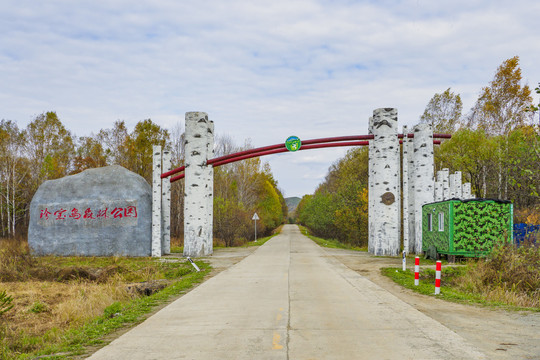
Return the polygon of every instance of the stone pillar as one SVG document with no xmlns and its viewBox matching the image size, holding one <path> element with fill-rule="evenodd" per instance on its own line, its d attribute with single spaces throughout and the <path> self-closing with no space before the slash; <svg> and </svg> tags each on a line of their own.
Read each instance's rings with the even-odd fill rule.
<svg viewBox="0 0 540 360">
<path fill-rule="evenodd" d="M 161 257 L 162 253 L 161 226 L 162 226 L 161 217 L 161 200 L 162 196 L 161 187 L 161 165 L 162 157 L 161 146 L 153 146 L 153 150 L 152 195 L 152 240 L 151 251 L 152 257 Z"/>
<path fill-rule="evenodd" d="M 208 189 L 207 206 L 207 212 L 208 230 L 205 248 L 207 249 L 207 254 L 210 255 L 213 253 L 213 199 L 214 171 L 213 166 L 206 166 L 206 172 Z M 207 149 L 208 159 L 214 158 L 214 122 L 210 120 L 208 126 Z"/>
<path fill-rule="evenodd" d="M 449 193 L 448 198 L 451 199 L 455 198 L 456 196 L 455 192 L 456 188 L 456 179 L 455 174 L 449 174 Z"/>
<path fill-rule="evenodd" d="M 445 168 L 440 171 L 441 177 L 442 186 L 443 200 L 448 200 L 449 198 L 450 193 L 449 188 L 449 169 Z"/>
<path fill-rule="evenodd" d="M 462 199 L 470 199 L 472 198 L 471 191 L 471 183 L 464 183 L 462 186 Z"/>
<path fill-rule="evenodd" d="M 403 186 L 402 190 L 403 198 L 403 224 L 404 250 L 408 253 L 414 253 L 415 242 L 414 221 L 414 182 L 412 176 L 414 169 L 414 165 L 413 156 L 414 152 L 413 145 L 413 139 L 408 137 L 408 128 L 404 125 L 403 152 L 403 157 L 402 161 L 403 171 Z M 407 243 L 405 240 L 407 237 Z"/>
<path fill-rule="evenodd" d="M 210 128 L 210 122 L 206 113 L 202 112 L 186 112 L 185 139 L 185 190 L 184 213 L 184 256 L 195 257 L 199 257 L 208 255 L 212 253 L 212 248 L 209 248 L 208 241 L 209 233 L 212 232 L 211 223 L 209 220 L 208 199 L 211 190 L 210 179 L 206 163 L 208 159 L 208 137 L 214 135 L 209 132 Z"/>
<path fill-rule="evenodd" d="M 437 174 L 437 179 L 435 183 L 434 200 L 435 202 L 442 201 L 443 199 L 443 185 L 441 177 L 441 171 L 438 171 Z"/>
<path fill-rule="evenodd" d="M 162 225 L 161 229 L 162 233 L 162 254 L 170 254 L 171 251 L 170 246 L 170 204 L 171 200 L 170 181 L 168 178 L 162 180 L 162 197 L 161 202 L 162 212 L 161 210 Z M 163 151 L 162 164 L 162 173 L 171 170 L 171 155 L 170 151 Z"/>
<path fill-rule="evenodd" d="M 374 177 L 372 176 L 373 164 L 373 159 L 372 155 L 374 143 L 374 139 L 369 142 L 369 149 L 368 172 L 368 253 L 373 254 L 375 250 L 374 246 L 375 244 L 372 238 L 374 231 L 372 227 L 373 211 L 375 201 L 373 197 L 373 191 Z M 368 134 L 372 135 L 373 121 L 373 117 L 369 117 Z"/>
<path fill-rule="evenodd" d="M 397 256 L 400 252 L 399 219 L 400 195 L 400 163 L 399 140 L 397 136 L 397 110 L 392 108 L 382 108 L 374 110 L 371 130 L 374 136 L 373 144 L 370 148 L 370 174 L 373 178 L 369 197 L 372 213 L 369 226 L 370 231 L 368 248 L 371 254 Z"/>
<path fill-rule="evenodd" d="M 409 143 L 407 126 L 403 126 L 402 156 L 402 211 L 403 217 L 402 215 L 403 226 L 402 230 L 403 238 L 403 250 L 409 253 L 409 238 L 410 240 L 409 233 L 409 166 Z"/>
<path fill-rule="evenodd" d="M 414 161 L 414 173 L 413 177 L 414 185 L 414 200 L 415 244 L 415 252 L 418 254 L 422 253 L 422 205 L 433 202 L 434 198 L 434 162 L 433 139 L 433 132 L 430 124 L 420 124 L 414 127 L 414 137 L 413 141 L 414 153 L 413 157 Z"/>
<path fill-rule="evenodd" d="M 459 199 L 461 199 L 463 198 L 462 193 L 462 175 L 461 171 L 456 171 L 455 174 L 454 194 L 455 197 Z"/>
</svg>

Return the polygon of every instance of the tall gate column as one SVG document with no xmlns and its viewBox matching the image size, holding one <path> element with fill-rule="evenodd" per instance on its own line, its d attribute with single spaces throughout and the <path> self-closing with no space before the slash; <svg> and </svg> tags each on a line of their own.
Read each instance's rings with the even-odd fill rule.
<svg viewBox="0 0 540 360">
<path fill-rule="evenodd" d="M 184 256 L 197 257 L 210 255 L 213 251 L 213 244 L 208 239 L 212 237 L 212 211 L 209 207 L 213 198 L 213 175 L 212 166 L 206 164 L 208 159 L 211 158 L 210 142 L 213 148 L 213 125 L 205 112 L 187 112 L 185 122 L 185 190 L 184 213 Z"/>
<path fill-rule="evenodd" d="M 413 150 L 413 172 L 410 180 L 413 184 L 413 193 L 408 196 L 414 196 L 414 251 L 418 254 L 422 253 L 422 207 L 423 205 L 434 201 L 434 161 L 433 138 L 432 128 L 430 124 L 419 124 L 414 127 Z"/>
<path fill-rule="evenodd" d="M 370 254 L 397 256 L 400 252 L 400 236 L 399 232 L 400 214 L 400 148 L 397 133 L 397 109 L 391 108 L 380 108 L 373 111 L 373 121 L 370 125 L 370 132 L 374 135 L 374 139 L 369 149 L 369 175 L 372 179 L 369 185 L 369 208 L 373 213 L 369 218 L 369 242 L 368 246 Z"/>
</svg>

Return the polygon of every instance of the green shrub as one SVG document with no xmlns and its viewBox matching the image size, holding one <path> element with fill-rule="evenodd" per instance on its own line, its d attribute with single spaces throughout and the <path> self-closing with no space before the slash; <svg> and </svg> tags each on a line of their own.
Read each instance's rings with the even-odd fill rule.
<svg viewBox="0 0 540 360">
<path fill-rule="evenodd" d="M 115 302 L 113 303 L 104 309 L 104 316 L 107 318 L 112 318 L 117 316 L 121 313 L 123 309 L 123 305 L 119 302 Z"/>
<path fill-rule="evenodd" d="M 14 305 L 12 303 L 13 299 L 11 296 L 7 295 L 6 291 L 2 291 L 1 293 L 0 291 L 0 316 L 1 316 L 8 311 L 13 308 Z"/>
<path fill-rule="evenodd" d="M 37 314 L 40 313 L 48 311 L 48 307 L 44 304 L 38 301 L 33 304 L 28 311 L 29 312 Z"/>
</svg>

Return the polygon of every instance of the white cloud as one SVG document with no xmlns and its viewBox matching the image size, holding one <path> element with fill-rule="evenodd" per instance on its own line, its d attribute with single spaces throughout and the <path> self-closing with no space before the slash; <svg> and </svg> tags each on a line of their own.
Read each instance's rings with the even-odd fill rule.
<svg viewBox="0 0 540 360">
<path fill-rule="evenodd" d="M 534 46 L 538 35 L 536 14 L 540 13 L 540 2 L 526 1 L 396 1 L 226 1 L 80 1 L 73 3 L 56 0 L 38 2 L 5 0 L 0 15 L 0 118 L 13 119 L 23 128 L 36 114 L 55 109 L 67 127 L 79 135 L 111 127 L 115 120 L 123 119 L 132 127 L 139 120 L 151 118 L 161 125 L 171 128 L 184 117 L 186 111 L 205 110 L 216 123 L 217 133 L 229 133 L 240 143 L 249 136 L 256 147 L 284 141 L 288 135 L 295 134 L 303 139 L 366 133 L 368 119 L 375 107 L 397 107 L 401 124 L 414 125 L 432 95 L 449 87 L 462 95 L 465 112 L 472 106 L 481 88 L 491 80 L 498 65 L 508 58 L 519 54 L 525 80 L 534 87 L 540 79 L 538 64 L 540 48 Z M 301 170 L 314 180 L 299 184 L 277 157 L 271 163 L 282 188 L 312 191 L 328 168 L 343 152 L 322 155 L 319 162 L 308 162 L 320 155 L 310 155 L 306 160 L 311 167 Z M 299 155 L 294 161 L 297 169 L 302 166 Z"/>
</svg>

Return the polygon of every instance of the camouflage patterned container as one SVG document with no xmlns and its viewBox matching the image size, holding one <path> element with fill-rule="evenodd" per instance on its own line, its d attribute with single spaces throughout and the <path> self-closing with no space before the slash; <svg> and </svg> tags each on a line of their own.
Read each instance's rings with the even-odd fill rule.
<svg viewBox="0 0 540 360">
<path fill-rule="evenodd" d="M 496 243 L 513 243 L 513 204 L 509 201 L 480 199 L 462 200 L 453 199 L 445 201 L 427 204 L 423 206 L 422 216 L 423 234 L 422 249 L 425 253 L 433 245 L 439 254 L 467 256 L 472 257 L 485 256 L 489 254 Z"/>
</svg>

